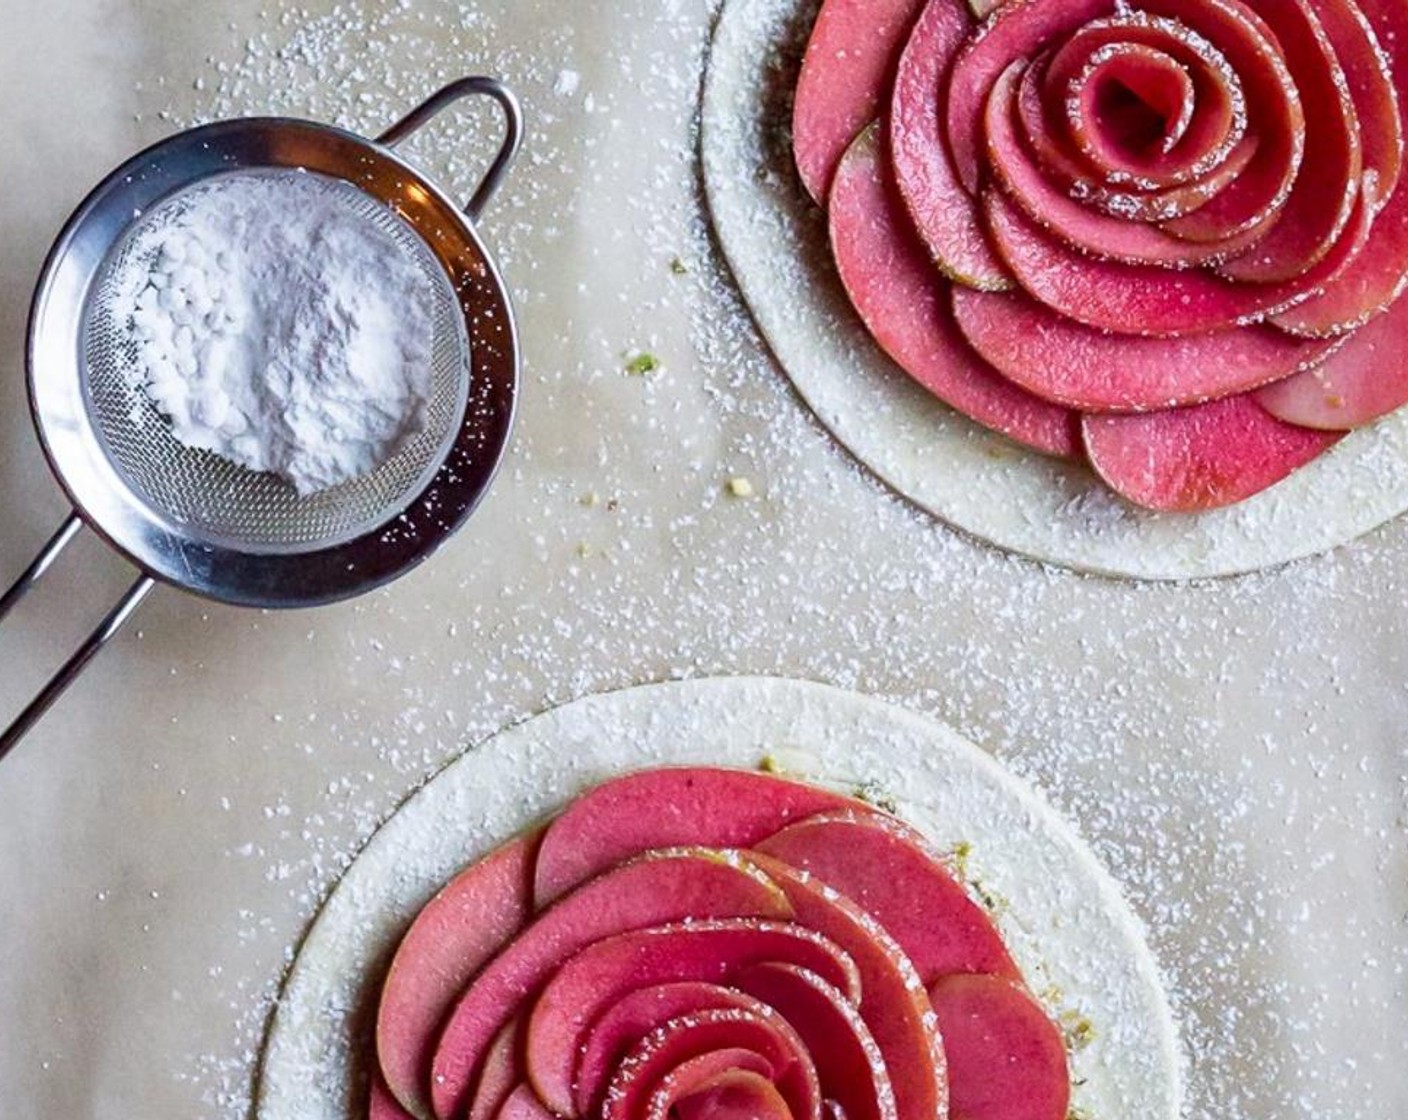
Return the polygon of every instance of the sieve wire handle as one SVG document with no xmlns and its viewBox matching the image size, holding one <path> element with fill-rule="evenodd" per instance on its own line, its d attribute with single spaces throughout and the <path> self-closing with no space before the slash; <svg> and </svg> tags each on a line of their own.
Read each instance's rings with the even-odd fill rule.
<svg viewBox="0 0 1408 1120">
<path fill-rule="evenodd" d="M 153 577 L 141 575 L 104 619 L 12 723 L 0 733 L 0 759 L 4 758 L 54 703 L 97 653 L 119 630 L 154 586 Z M 0 621 L 34 587 L 81 528 L 81 519 L 74 512 L 63 524 L 28 568 L 0 598 Z"/>
<path fill-rule="evenodd" d="M 378 137 L 376 142 L 391 147 L 397 146 L 450 105 L 469 96 L 488 96 L 498 103 L 504 114 L 504 139 L 497 155 L 464 210 L 471 221 L 477 222 L 501 185 L 522 144 L 524 128 L 522 109 L 517 97 L 509 87 L 498 79 L 482 76 L 474 76 L 459 80 L 441 89 Z"/>
</svg>

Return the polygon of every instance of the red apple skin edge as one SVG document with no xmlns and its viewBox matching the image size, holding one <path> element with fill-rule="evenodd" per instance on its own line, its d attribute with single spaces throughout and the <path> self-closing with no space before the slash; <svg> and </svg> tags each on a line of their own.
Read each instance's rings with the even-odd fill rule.
<svg viewBox="0 0 1408 1120">
<path fill-rule="evenodd" d="M 1070 1076 L 1064 1042 L 1059 1028 L 1025 989 L 1000 977 L 972 975 L 945 978 L 929 990 L 949 1062 L 950 1116 L 967 1120 L 1066 1120 L 1070 1101 Z"/>
<path fill-rule="evenodd" d="M 926 0 L 825 0 L 816 18 L 797 83 L 793 119 L 794 158 L 804 186 L 814 201 L 824 206 L 835 171 L 851 142 L 880 112 L 889 95 L 900 53 Z"/>
<path fill-rule="evenodd" d="M 540 832 L 513 839 L 453 878 L 418 915 L 399 945 L 382 988 L 376 1031 L 378 1060 L 390 1094 L 413 1116 L 428 1117 L 433 1113 L 427 1078 L 442 1021 L 474 974 L 525 924 L 532 910 L 532 869 Z"/>
</svg>

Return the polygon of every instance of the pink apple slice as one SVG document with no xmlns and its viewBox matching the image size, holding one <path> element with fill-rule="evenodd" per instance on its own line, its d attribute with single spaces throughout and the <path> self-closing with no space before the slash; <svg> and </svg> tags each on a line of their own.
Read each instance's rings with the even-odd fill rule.
<svg viewBox="0 0 1408 1120">
<path fill-rule="evenodd" d="M 525 1059 L 531 1081 L 552 1110 L 565 1118 L 575 1115 L 571 1079 L 589 1030 L 612 1006 L 635 990 L 666 984 L 685 982 L 725 985 L 729 978 L 750 965 L 772 961 L 791 963 L 817 974 L 856 1004 L 861 1000 L 861 983 L 856 964 L 840 948 L 815 931 L 796 925 L 747 920 L 693 921 L 624 934 L 598 942 L 565 962 L 546 986 L 533 1007 L 526 1036 Z"/>
<path fill-rule="evenodd" d="M 998 9 L 964 44 L 952 63 L 945 108 L 947 142 L 958 179 L 969 195 L 976 196 L 981 189 L 982 121 L 989 91 L 1000 75 L 1016 60 L 1034 58 L 1051 43 L 1063 39 L 1094 19 L 1111 15 L 1115 7 L 1113 0 L 1063 0 L 1059 4 L 1034 0 L 1012 0 Z"/>
<path fill-rule="evenodd" d="M 1040 170 L 1018 137 L 1019 87 L 1027 65 L 1019 60 L 1000 76 L 989 97 L 986 119 L 986 141 L 989 163 L 999 183 L 1027 215 L 1079 251 L 1098 258 L 1170 268 L 1186 268 L 1223 257 L 1230 250 L 1220 243 L 1200 244 L 1177 238 L 1153 224 L 1114 217 L 1081 203 L 1055 186 Z"/>
<path fill-rule="evenodd" d="M 1273 417 L 1245 394 L 1191 407 L 1144 414 L 1089 416 L 1084 421 L 1086 444 L 1093 466 L 1108 486 L 1138 506 L 1158 511 L 1194 512 L 1231 505 L 1272 486 L 1330 448 L 1341 436 L 1285 423 Z"/>
<path fill-rule="evenodd" d="M 652 1112 L 652 1098 L 673 1070 L 678 1080 L 673 1089 L 667 1085 L 662 1096 L 685 1095 L 688 1089 L 705 1083 L 721 1071 L 686 1064 L 710 1054 L 739 1050 L 761 1057 L 763 1069 L 754 1068 L 747 1072 L 761 1072 L 777 1089 L 795 1120 L 821 1120 L 821 1097 L 817 1074 L 799 1036 L 787 1021 L 759 1006 L 756 1010 L 711 1010 L 669 1022 L 640 1042 L 620 1064 L 603 1099 L 601 1120 L 645 1120 Z"/>
<path fill-rule="evenodd" d="M 1284 205 L 1303 162 L 1305 117 L 1297 87 L 1269 25 L 1248 5 L 1220 0 L 1202 0 L 1194 5 L 1182 0 L 1152 0 L 1140 5 L 1141 11 L 1179 23 L 1217 47 L 1242 83 L 1248 122 L 1248 133 L 1258 139 L 1257 152 L 1242 174 L 1203 206 L 1168 223 L 1169 231 L 1196 241 L 1220 241 L 1267 226 Z"/>
<path fill-rule="evenodd" d="M 856 136 L 878 116 L 889 95 L 899 56 L 925 0 L 825 0 L 816 18 L 797 82 L 793 116 L 794 157 L 805 188 L 814 200 L 824 206 L 837 165 Z"/>
<path fill-rule="evenodd" d="M 837 990 L 812 973 L 793 965 L 768 963 L 753 966 L 741 972 L 735 980 L 738 987 L 774 1009 L 795 1028 L 817 1068 L 823 1097 L 836 1102 L 845 1116 L 855 1120 L 897 1120 L 897 1104 L 880 1048 L 856 1008 Z"/>
<path fill-rule="evenodd" d="M 785 892 L 796 913 L 796 921 L 839 947 L 855 962 L 861 982 L 860 1014 L 876 1043 L 890 1077 L 898 1120 L 928 1120 L 945 1114 L 947 1096 L 942 1043 L 930 1027 L 932 1012 L 917 972 L 900 947 L 870 915 L 828 885 L 774 857 L 755 852 L 749 854 Z"/>
<path fill-rule="evenodd" d="M 477 1084 L 466 1115 L 466 1120 L 493 1120 L 518 1085 L 524 1081 L 524 1073 L 518 1054 L 523 1024 L 523 1016 L 513 1016 L 498 1032 L 487 1048 Z"/>
<path fill-rule="evenodd" d="M 399 945 L 383 985 L 377 1015 L 377 1059 L 390 1093 L 413 1115 L 428 1116 L 431 1112 L 428 1077 L 440 1024 L 470 979 L 524 923 L 531 912 L 532 861 L 539 833 L 514 839 L 453 878 L 419 913 Z"/>
<path fill-rule="evenodd" d="M 987 427 L 1039 451 L 1067 458 L 1078 455 L 1075 415 L 1023 391 L 996 374 L 967 345 L 953 323 L 946 296 L 947 285 L 931 270 L 907 228 L 887 183 L 875 134 L 868 131 L 854 144 L 843 161 L 833 188 L 830 217 L 832 250 L 840 276 L 861 319 L 880 347 L 909 375 L 945 403 Z"/>
<path fill-rule="evenodd" d="M 947 978 L 932 988 L 931 997 L 950 1062 L 951 1115 L 969 1120 L 1067 1120 L 1070 1092 L 1070 1077 L 1061 1033 L 1042 1008 L 1021 987 L 1000 978 L 973 975 Z"/>
<path fill-rule="evenodd" d="M 1196 96 L 1193 79 L 1183 65 L 1169 53 L 1144 43 L 1117 43 L 1089 60 L 1068 86 L 1067 111 L 1072 134 L 1090 161 L 1110 178 L 1140 176 L 1145 165 L 1172 150 L 1184 137 L 1193 118 Z"/>
<path fill-rule="evenodd" d="M 1335 284 L 1310 300 L 1276 317 L 1277 325 L 1301 335 L 1324 335 L 1340 333 L 1357 327 L 1392 303 L 1403 290 L 1408 277 L 1408 190 L 1399 189 L 1385 200 L 1386 190 L 1376 195 L 1382 206 L 1374 220 L 1373 249 L 1361 254 L 1337 279 Z M 1402 5 L 1395 0 L 1360 0 L 1359 6 L 1389 60 L 1396 100 L 1400 108 L 1408 103 L 1408 34 L 1404 34 Z"/>
<path fill-rule="evenodd" d="M 991 291 L 1011 287 L 1011 278 L 993 252 L 981 226 L 974 200 L 960 185 L 944 140 L 939 91 L 943 78 L 969 32 L 972 21 L 961 0 L 929 0 L 900 59 L 889 116 L 888 144 L 894 179 L 912 223 L 937 266 L 954 281 Z"/>
<path fill-rule="evenodd" d="M 976 903 L 918 832 L 890 816 L 873 812 L 851 811 L 819 815 L 788 827 L 758 846 L 758 851 L 778 859 L 839 892 L 871 916 L 894 939 L 926 985 L 951 973 L 983 972 L 1019 979 L 1020 975 L 989 915 Z"/>
<path fill-rule="evenodd" d="M 1321 363 L 1338 343 L 1332 340 L 1300 340 L 1265 326 L 1236 327 L 1211 333 L 1161 338 L 1106 333 L 1076 322 L 1019 293 L 981 293 L 954 289 L 955 320 L 973 347 L 999 371 L 1025 388 L 1062 405 L 1088 412 L 1146 411 L 1196 403 L 1265 385 Z"/>
<path fill-rule="evenodd" d="M 672 1091 L 661 1092 L 651 1103 L 649 1120 L 663 1120 L 672 1115 L 681 1120 L 793 1120 L 785 1100 L 771 1082 L 755 1073 L 732 1070 L 696 1087 L 689 1095 L 676 1099 Z"/>
<path fill-rule="evenodd" d="M 1387 55 L 1373 28 L 1354 0 L 1316 0 L 1315 10 L 1336 57 L 1342 68 L 1360 131 L 1364 172 L 1373 175 L 1377 198 L 1386 199 L 1394 192 L 1401 173 L 1403 140 L 1399 101 Z"/>
<path fill-rule="evenodd" d="M 1344 346 L 1317 368 L 1259 390 L 1255 400 L 1272 415 L 1285 422 L 1328 431 L 1345 431 L 1358 428 L 1402 407 L 1408 398 L 1408 302 L 1402 298 L 1351 336 Z"/>
<path fill-rule="evenodd" d="M 1218 267 L 1223 274 L 1242 283 L 1273 284 L 1300 276 L 1329 253 L 1350 222 L 1359 194 L 1363 163 L 1360 129 L 1341 64 L 1309 0 L 1262 3 L 1263 15 L 1284 50 L 1301 99 L 1315 109 L 1305 117 L 1304 158 L 1278 222 L 1253 246 Z"/>
<path fill-rule="evenodd" d="M 599 1110 L 602 1096 L 613 1071 L 627 1052 L 649 1033 L 671 1020 L 709 1010 L 748 1009 L 754 1001 L 732 989 L 710 984 L 685 982 L 652 986 L 625 995 L 592 1026 L 584 1044 L 570 1085 L 558 1083 L 536 1087 L 545 1099 L 564 1100 L 570 1091 L 577 1115 L 588 1116 Z"/>
<path fill-rule="evenodd" d="M 541 1103 L 528 1085 L 524 1084 L 516 1087 L 506 1098 L 496 1115 L 496 1120 L 554 1120 L 553 1116 Z"/>
<path fill-rule="evenodd" d="M 1017 115 L 1021 125 L 1023 147 L 1033 153 L 1042 176 L 1074 200 L 1123 221 L 1161 222 L 1196 210 L 1243 172 L 1259 146 L 1257 139 L 1228 128 L 1222 136 L 1204 136 L 1209 127 L 1209 112 L 1199 111 L 1190 127 L 1195 135 L 1185 138 L 1169 157 L 1170 168 L 1164 174 L 1149 177 L 1156 185 L 1150 188 L 1124 183 L 1106 185 L 1093 178 L 1091 169 L 1066 150 L 1061 138 L 1051 134 L 1041 97 L 1042 65 L 1036 62 L 1024 72 L 1017 95 Z M 1219 96 L 1229 118 L 1235 108 L 1241 114 L 1239 86 L 1235 103 L 1225 88 L 1213 86 L 1214 93 L 1200 92 L 1200 105 Z M 1253 231 L 1233 242 L 1222 242 L 1219 246 L 1248 243 L 1260 232 Z M 1222 247 L 1208 250 L 1212 253 L 1230 251 Z"/>
<path fill-rule="evenodd" d="M 367 1112 L 368 1120 L 415 1120 L 414 1116 L 404 1108 L 386 1085 L 379 1075 L 373 1074 Z"/>
<path fill-rule="evenodd" d="M 593 879 L 544 912 L 476 976 L 445 1021 L 433 1059 L 431 1094 L 436 1116 L 443 1120 L 459 1117 L 469 1101 L 490 1042 L 526 999 L 531 999 L 561 961 L 588 945 L 621 932 L 690 919 L 741 917 L 780 919 L 790 917 L 790 906 L 775 884 L 736 854 L 704 849 L 668 849 L 655 851 Z"/>
<path fill-rule="evenodd" d="M 1298 303 L 1331 282 L 1363 249 L 1372 220 L 1370 207 L 1357 204 L 1351 225 L 1332 252 L 1302 276 L 1279 284 L 1240 284 L 1203 271 L 1174 272 L 1154 266 L 1095 260 L 1082 256 L 1045 232 L 1001 192 L 990 190 L 984 198 L 995 241 L 1024 288 L 1042 303 L 1078 322 L 1112 332 L 1158 336 L 1173 336 L 1210 331 L 1257 320 Z"/>
<path fill-rule="evenodd" d="M 604 782 L 577 798 L 547 827 L 537 857 L 534 894 L 540 909 L 576 886 L 630 858 L 653 849 L 685 845 L 726 849 L 747 848 L 788 823 L 819 812 L 846 806 L 852 800 L 814 787 L 756 772 L 704 767 L 657 768 Z"/>
<path fill-rule="evenodd" d="M 1246 105 L 1240 77 L 1216 46 L 1179 22 L 1138 13 L 1094 21 L 1080 29 L 1040 64 L 1034 64 L 1035 78 L 1023 101 L 1023 123 L 1044 158 L 1065 148 L 1065 142 L 1076 141 L 1068 159 L 1079 178 L 1106 180 L 1135 194 L 1189 184 L 1210 174 L 1245 137 Z M 1095 61 L 1114 49 L 1145 48 L 1176 60 L 1189 75 L 1194 91 L 1192 115 L 1175 143 L 1141 154 L 1135 170 L 1100 165 L 1081 154 L 1080 134 L 1070 135 L 1067 104 L 1070 87 Z"/>
</svg>

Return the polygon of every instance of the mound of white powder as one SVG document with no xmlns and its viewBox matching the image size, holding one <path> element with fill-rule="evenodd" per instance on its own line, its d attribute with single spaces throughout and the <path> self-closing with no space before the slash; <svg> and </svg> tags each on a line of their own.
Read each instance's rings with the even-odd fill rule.
<svg viewBox="0 0 1408 1120">
<path fill-rule="evenodd" d="M 139 229 L 118 278 L 117 320 L 130 331 L 128 379 L 147 394 L 183 445 L 211 451 L 253 471 L 276 473 L 306 495 L 376 470 L 423 428 L 432 389 L 433 281 L 395 238 L 351 208 L 356 188 L 310 174 L 293 171 L 227 175 L 157 210 Z"/>
</svg>

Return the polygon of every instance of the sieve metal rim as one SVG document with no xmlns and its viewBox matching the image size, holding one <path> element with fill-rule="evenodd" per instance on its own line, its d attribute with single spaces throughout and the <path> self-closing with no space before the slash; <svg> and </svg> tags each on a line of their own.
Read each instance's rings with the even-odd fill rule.
<svg viewBox="0 0 1408 1120">
<path fill-rule="evenodd" d="M 513 92 L 498 79 L 476 75 L 445 86 L 374 140 L 332 126 L 293 118 L 269 117 L 217 122 L 163 139 L 124 163 L 94 188 L 69 218 L 44 261 L 30 310 L 25 358 L 31 415 L 51 471 L 74 505 L 71 513 L 25 571 L 0 597 L 0 622 L 31 591 L 85 524 L 143 573 L 23 711 L 0 734 L 0 760 L 9 753 L 129 618 L 158 581 L 230 605 L 275 608 L 311 607 L 346 599 L 381 586 L 418 566 L 463 525 L 487 492 L 507 450 L 516 408 L 521 353 L 510 293 L 476 226 L 523 143 L 523 112 Z M 439 236 L 423 238 L 460 294 L 471 359 L 470 397 L 457 437 L 428 485 L 379 526 L 337 545 L 296 553 L 254 553 L 207 541 L 196 545 L 162 523 L 121 478 L 96 433 L 87 403 L 82 353 L 89 293 L 109 252 L 141 213 L 109 214 L 117 185 L 139 184 L 147 207 L 204 176 L 173 174 L 183 160 L 209 173 L 233 171 L 242 155 L 254 167 L 306 167 L 344 179 L 394 207 L 420 231 L 418 219 L 433 225 Z M 503 112 L 504 134 L 498 152 L 464 210 L 433 182 L 391 150 L 450 104 L 473 94 L 491 97 Z M 359 178 L 342 173 L 351 162 L 360 167 Z M 95 214 L 106 220 L 95 233 Z"/>
<path fill-rule="evenodd" d="M 507 447 L 517 396 L 518 346 L 511 299 L 494 260 L 469 217 L 434 182 L 391 150 L 439 107 L 412 122 L 411 117 L 375 141 L 327 124 L 281 117 L 246 118 L 200 126 L 160 141 L 118 167 L 93 190 L 65 225 L 43 266 L 32 306 L 27 347 L 30 411 L 52 471 L 86 525 L 149 576 L 204 597 L 236 605 L 273 608 L 318 606 L 370 591 L 414 568 L 461 526 L 488 488 Z M 131 210 L 145 210 L 213 175 L 243 169 L 297 167 L 338 177 L 397 207 L 446 270 L 461 298 L 471 355 L 470 400 L 459 431 L 431 480 L 377 525 L 348 540 L 317 549 L 274 553 L 187 534 L 148 506 L 116 469 L 103 442 L 91 428 L 81 354 L 81 327 L 88 296 L 103 261 L 136 219 Z M 112 208 L 117 198 L 140 201 L 115 222 Z"/>
</svg>

